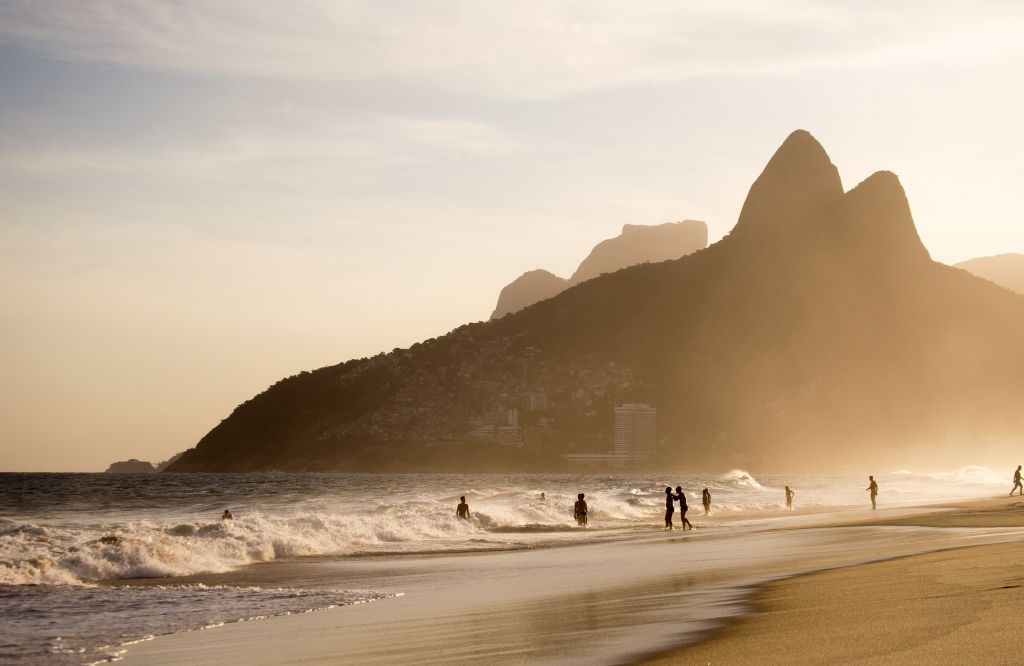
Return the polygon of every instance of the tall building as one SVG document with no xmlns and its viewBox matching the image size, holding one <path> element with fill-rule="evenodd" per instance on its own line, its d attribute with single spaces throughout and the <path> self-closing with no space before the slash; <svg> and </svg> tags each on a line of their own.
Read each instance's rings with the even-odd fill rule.
<svg viewBox="0 0 1024 666">
<path fill-rule="evenodd" d="M 615 456 L 628 460 L 629 464 L 636 464 L 644 461 L 655 451 L 657 440 L 657 431 L 656 427 L 657 409 L 648 404 L 624 404 L 615 408 Z"/>
</svg>

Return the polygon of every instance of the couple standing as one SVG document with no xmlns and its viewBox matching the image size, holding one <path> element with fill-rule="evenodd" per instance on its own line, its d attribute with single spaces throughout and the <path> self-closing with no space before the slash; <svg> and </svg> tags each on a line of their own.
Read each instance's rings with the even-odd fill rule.
<svg viewBox="0 0 1024 666">
<path fill-rule="evenodd" d="M 693 527 L 686 517 L 688 509 L 687 501 L 680 485 L 676 487 L 676 494 L 673 494 L 672 487 L 666 487 L 666 502 L 665 525 L 665 529 L 673 529 L 672 517 L 675 510 L 673 501 L 676 500 L 680 502 L 680 506 L 682 525 L 684 531 L 688 526 L 692 531 Z"/>
</svg>

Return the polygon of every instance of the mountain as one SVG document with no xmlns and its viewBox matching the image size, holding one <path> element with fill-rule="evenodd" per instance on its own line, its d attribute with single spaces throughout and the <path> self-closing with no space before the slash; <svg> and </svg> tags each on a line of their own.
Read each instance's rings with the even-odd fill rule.
<svg viewBox="0 0 1024 666">
<path fill-rule="evenodd" d="M 445 336 L 371 358 L 356 360 L 287 378 L 242 405 L 169 468 L 173 471 L 332 470 L 429 471 L 533 471 L 557 469 L 560 453 L 601 451 L 611 448 L 614 405 L 630 402 L 648 403 L 658 408 L 659 469 L 701 469 L 748 464 L 767 470 L 879 469 L 976 463 L 1002 456 L 1024 442 L 1024 298 L 967 272 L 932 261 L 919 239 L 903 189 L 894 173 L 878 172 L 847 192 L 821 144 L 805 131 L 789 135 L 751 187 L 734 230 L 715 245 L 673 261 L 642 264 L 585 281 L 529 308 L 497 320 L 462 326 Z"/>
<path fill-rule="evenodd" d="M 535 303 L 552 297 L 560 293 L 569 286 L 569 281 L 543 269 L 537 269 L 526 273 L 504 287 L 500 292 L 496 306 L 491 316 L 492 319 L 499 318 L 507 314 L 516 312 Z"/>
<path fill-rule="evenodd" d="M 1020 294 L 1024 294 L 1024 255 L 1010 253 L 993 256 L 977 258 L 956 264 L 956 267 L 963 269 L 977 276 L 988 280 Z"/>
<path fill-rule="evenodd" d="M 604 273 L 611 273 L 630 266 L 646 262 L 658 262 L 676 259 L 706 247 L 708 243 L 708 229 L 704 222 L 693 220 L 685 220 L 681 222 L 649 226 L 624 224 L 621 234 L 617 237 L 600 242 L 583 261 L 568 281 L 569 286 L 597 277 Z"/>
<path fill-rule="evenodd" d="M 551 298 L 565 289 L 605 273 L 611 273 L 627 267 L 646 262 L 659 262 L 678 258 L 707 247 L 708 237 L 707 224 L 692 219 L 680 222 L 657 225 L 624 225 L 621 234 L 614 238 L 604 240 L 594 247 L 568 280 L 541 269 L 527 272 L 502 289 L 491 318 L 495 319 L 520 310 L 534 303 Z"/>
</svg>

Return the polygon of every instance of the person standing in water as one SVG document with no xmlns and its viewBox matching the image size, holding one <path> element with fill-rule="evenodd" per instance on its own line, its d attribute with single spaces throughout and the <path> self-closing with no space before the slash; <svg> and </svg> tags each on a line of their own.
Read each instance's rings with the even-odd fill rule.
<svg viewBox="0 0 1024 666">
<path fill-rule="evenodd" d="M 469 508 L 465 496 L 460 496 L 460 502 L 457 507 L 457 518 L 464 520 L 469 520 L 470 517 L 469 512 Z"/>
<path fill-rule="evenodd" d="M 578 498 L 574 506 L 574 516 L 579 526 L 588 526 L 588 507 L 584 497 L 585 497 L 584 493 L 579 493 Z"/>
<path fill-rule="evenodd" d="M 1010 496 L 1012 497 L 1014 490 L 1019 490 L 1019 495 L 1024 495 L 1024 484 L 1022 484 L 1022 467 L 1023 466 L 1019 465 L 1014 474 L 1013 480 L 1014 484 L 1013 489 L 1011 489 Z"/>
<path fill-rule="evenodd" d="M 665 491 L 666 495 L 665 527 L 665 529 L 671 530 L 674 529 L 672 519 L 675 510 L 674 503 L 674 498 L 671 487 L 666 487 Z"/>
<path fill-rule="evenodd" d="M 711 506 L 711 494 L 708 488 L 704 488 L 702 492 L 702 502 L 705 513 L 705 515 L 709 515 Z"/>
<path fill-rule="evenodd" d="M 677 486 L 676 489 L 677 495 L 674 497 L 680 502 L 681 522 L 681 528 L 685 530 L 688 528 L 692 531 L 693 527 L 686 517 L 688 506 L 686 498 L 681 486 Z"/>
<path fill-rule="evenodd" d="M 786 506 L 786 510 L 793 510 L 793 498 L 795 494 L 793 490 L 787 485 L 785 486 Z"/>
<path fill-rule="evenodd" d="M 229 520 L 233 520 L 233 516 L 229 509 L 225 509 L 221 517 L 221 520 L 224 521 Z"/>
<path fill-rule="evenodd" d="M 866 490 L 870 492 L 870 497 L 872 505 L 872 509 L 875 510 L 876 508 L 876 499 L 878 492 L 878 486 L 876 482 L 873 477 L 869 475 L 869 479 L 870 483 Z"/>
</svg>

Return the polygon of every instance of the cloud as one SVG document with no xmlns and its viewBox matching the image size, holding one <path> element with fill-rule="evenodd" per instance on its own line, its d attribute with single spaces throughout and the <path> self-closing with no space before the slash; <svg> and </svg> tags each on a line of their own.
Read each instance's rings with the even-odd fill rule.
<svg viewBox="0 0 1024 666">
<path fill-rule="evenodd" d="M 183 175 L 194 178 L 231 178 L 231 174 L 249 173 L 254 169 L 304 164 L 326 169 L 365 173 L 397 166 L 407 166 L 425 162 L 501 157 L 530 153 L 539 148 L 491 124 L 467 119 L 375 113 L 347 118 L 345 123 L 329 123 L 322 115 L 306 114 L 300 126 L 283 133 L 280 128 L 252 123 L 247 127 L 238 127 L 203 140 L 193 139 L 160 147 L 61 143 L 53 139 L 44 144 L 33 142 L 20 144 L 5 133 L 7 146 L 0 153 L 0 169 L 40 175 L 88 173 L 116 173 L 140 175 Z"/>
<path fill-rule="evenodd" d="M 101 2 L 10 0 L 0 7 L 0 42 L 52 58 L 105 62 L 133 69 L 156 69 L 217 76 L 297 78 L 330 81 L 380 81 L 428 86 L 455 93 L 513 98 L 544 98 L 627 85 L 647 85 L 700 76 L 757 74 L 941 60 L 987 59 L 1016 46 L 1022 12 L 1013 3 L 991 2 L 983 10 L 948 1 L 890 8 L 889 3 L 733 2 L 725 3 L 660 0 L 629 4 L 611 0 L 528 0 L 513 3 L 460 0 L 378 2 L 373 0 L 264 2 L 175 0 L 109 0 Z"/>
</svg>

